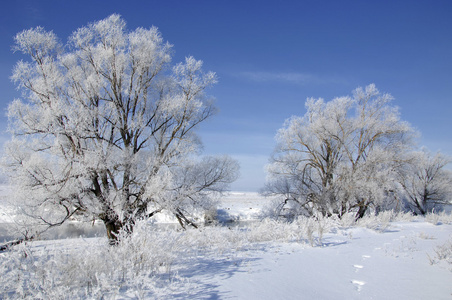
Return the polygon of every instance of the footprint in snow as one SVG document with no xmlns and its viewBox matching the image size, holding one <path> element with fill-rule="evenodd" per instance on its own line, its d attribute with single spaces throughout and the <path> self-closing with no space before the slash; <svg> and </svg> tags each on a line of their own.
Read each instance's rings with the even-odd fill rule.
<svg viewBox="0 0 452 300">
<path fill-rule="evenodd" d="M 362 287 L 366 284 L 366 282 L 358 280 L 352 280 L 351 282 L 356 288 L 358 292 L 361 291 Z"/>
<path fill-rule="evenodd" d="M 372 256 L 368 255 L 362 255 L 362 259 L 364 260 L 369 258 Z"/>
<path fill-rule="evenodd" d="M 359 270 L 365 268 L 361 265 L 354 265 L 352 266 L 356 269 L 355 272 L 358 272 Z"/>
</svg>

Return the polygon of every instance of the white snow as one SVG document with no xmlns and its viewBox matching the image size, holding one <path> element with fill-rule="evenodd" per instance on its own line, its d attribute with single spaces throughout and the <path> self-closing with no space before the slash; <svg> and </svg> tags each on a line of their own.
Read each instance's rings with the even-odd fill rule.
<svg viewBox="0 0 452 300">
<path fill-rule="evenodd" d="M 0 254 L 0 271 L 4 272 L 4 280 L 0 279 L 0 290 L 8 288 L 9 293 L 0 295 L 19 296 L 11 290 L 11 280 L 18 278 L 17 271 L 11 268 L 11 263 L 18 263 L 25 276 L 33 276 L 33 269 L 37 279 L 50 278 L 53 273 L 38 278 L 40 262 L 46 271 L 51 264 L 65 270 L 65 264 L 73 263 L 72 269 L 80 268 L 88 279 L 94 273 L 106 298 L 127 299 L 333 299 L 452 299 L 452 219 L 448 215 L 426 218 L 403 218 L 390 222 L 384 217 L 365 220 L 360 225 L 351 227 L 337 221 L 329 220 L 324 225 L 326 233 L 320 236 L 317 223 L 301 223 L 289 225 L 270 221 L 257 221 L 269 200 L 254 193 L 230 193 L 221 203 L 219 209 L 225 212 L 224 217 L 236 220 L 254 220 L 248 227 L 232 228 L 224 227 L 203 227 L 199 230 L 177 231 L 173 229 L 159 229 L 141 245 L 132 246 L 138 251 L 148 249 L 154 270 L 139 276 L 125 272 L 122 276 L 131 276 L 131 281 L 111 281 L 102 285 L 103 257 L 121 257 L 122 247 L 117 254 L 106 246 L 105 238 L 85 238 L 30 242 L 27 249 L 37 260 L 28 266 L 11 252 Z M 96 289 L 83 287 L 83 282 L 72 279 L 77 285 L 67 287 L 71 292 L 69 297 L 78 298 L 81 292 L 87 290 L 96 296 Z M 138 254 L 125 251 L 124 266 L 117 265 L 118 273 L 133 267 L 128 264 L 129 257 Z M 303 224 L 311 224 L 314 229 L 313 243 L 309 239 Z M 52 286 L 52 293 L 45 294 L 52 298 L 65 289 L 57 289 L 54 285 L 40 283 L 47 287 Z M 52 249 L 62 249 L 66 256 L 52 259 Z M 74 274 L 72 278 L 80 278 L 81 274 Z M 99 264 L 93 266 L 93 261 Z"/>
<path fill-rule="evenodd" d="M 213 285 L 218 285 L 218 294 L 220 298 L 245 299 L 452 299 L 452 273 L 451 265 L 431 265 L 428 256 L 434 256 L 434 247 L 451 238 L 452 230 L 450 225 L 435 226 L 421 221 L 414 226 L 410 223 L 398 223 L 390 232 L 378 233 L 368 229 L 358 228 L 349 229 L 339 234 L 329 234 L 323 247 L 308 247 L 299 244 L 287 243 L 267 248 L 261 252 L 250 253 L 247 262 L 229 276 L 218 274 L 211 279 Z M 420 233 L 428 234 L 433 238 L 428 240 L 421 238 Z M 353 237 L 344 236 L 345 233 Z"/>
<path fill-rule="evenodd" d="M 15 210 L 14 206 L 10 203 L 10 200 L 8 196 L 11 192 L 10 188 L 9 186 L 0 184 L 0 224 L 3 223 L 12 223 L 14 219 L 15 214 Z"/>
<path fill-rule="evenodd" d="M 271 204 L 272 198 L 268 198 L 262 197 L 259 193 L 251 192 L 230 192 L 221 198 L 221 200 L 218 206 L 218 216 L 219 220 L 224 222 L 233 221 L 253 221 L 259 219 L 263 210 Z"/>
</svg>

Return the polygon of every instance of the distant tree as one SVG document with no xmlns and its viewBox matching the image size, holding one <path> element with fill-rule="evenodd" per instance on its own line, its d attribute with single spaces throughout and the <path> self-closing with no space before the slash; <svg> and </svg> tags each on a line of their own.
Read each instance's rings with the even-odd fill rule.
<svg viewBox="0 0 452 300">
<path fill-rule="evenodd" d="M 307 113 L 302 117 L 293 117 L 287 120 L 283 128 L 279 130 L 276 138 L 278 143 L 268 168 L 269 179 L 264 192 L 270 195 L 278 195 L 282 197 L 280 209 L 288 210 L 292 214 L 304 214 L 311 215 L 319 213 L 326 215 L 336 214 L 341 215 L 354 210 L 358 219 L 362 217 L 370 207 L 377 209 L 393 196 L 396 188 L 395 173 L 411 146 L 412 128 L 406 123 L 400 120 L 397 108 L 388 105 L 393 98 L 388 94 L 380 94 L 373 84 L 364 89 L 359 88 L 354 91 L 353 97 L 336 98 L 326 103 L 321 99 L 308 99 L 306 103 Z"/>
<path fill-rule="evenodd" d="M 450 159 L 439 153 L 433 156 L 425 150 L 418 152 L 414 152 L 411 159 L 404 170 L 400 174 L 399 179 L 404 190 L 406 199 L 410 208 L 414 213 L 424 215 L 445 204 L 452 204 L 452 172 L 444 168 L 450 163 Z"/>
<path fill-rule="evenodd" d="M 141 28 L 128 32 L 125 21 L 117 14 L 76 30 L 65 45 L 60 44 L 55 34 L 39 27 L 16 34 L 14 50 L 30 56 L 30 61 L 19 61 L 14 69 L 12 78 L 22 91 L 24 100 L 16 100 L 9 105 L 10 129 L 15 136 L 6 148 L 6 166 L 22 209 L 39 224 L 49 226 L 61 224 L 76 215 L 99 219 L 104 222 L 109 238 L 114 240 L 118 231 L 126 225 L 131 229 L 136 219 L 152 217 L 155 213 L 165 210 L 175 215 L 182 226 L 194 225 L 189 212 L 210 206 L 212 193 L 224 191 L 238 176 L 238 163 L 228 157 L 211 157 L 197 158 L 201 145 L 195 131 L 199 124 L 213 115 L 215 111 L 213 104 L 204 94 L 204 90 L 216 82 L 216 74 L 201 72 L 202 62 L 188 56 L 184 62 L 171 67 L 171 45 L 164 42 L 157 28 Z"/>
</svg>

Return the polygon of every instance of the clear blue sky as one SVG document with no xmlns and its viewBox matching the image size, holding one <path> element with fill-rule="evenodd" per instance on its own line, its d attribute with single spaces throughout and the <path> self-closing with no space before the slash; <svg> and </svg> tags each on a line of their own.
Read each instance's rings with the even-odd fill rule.
<svg viewBox="0 0 452 300">
<path fill-rule="evenodd" d="M 175 46 L 175 62 L 182 61 L 188 54 L 204 61 L 205 70 L 216 71 L 220 82 L 208 92 L 216 98 L 220 113 L 202 125 L 199 132 L 204 144 L 204 154 L 229 154 L 242 162 L 241 177 L 231 189 L 243 191 L 256 191 L 264 185 L 265 174 L 264 168 L 275 146 L 274 136 L 287 117 L 305 114 L 304 104 L 307 97 L 320 97 L 329 100 L 336 96 L 348 95 L 356 87 L 374 83 L 383 92 L 391 93 L 395 98 L 394 104 L 400 107 L 401 116 L 422 133 L 420 144 L 452 156 L 452 1 L 244 1 L 107 1 L 93 0 L 63 1 L 2 1 L 0 15 L 0 104 L 3 109 L 16 97 L 20 96 L 9 79 L 13 66 L 21 57 L 11 51 L 14 35 L 21 30 L 39 26 L 52 30 L 64 41 L 72 31 L 91 22 L 102 19 L 116 12 L 126 20 L 129 28 L 157 26 L 165 39 Z M 6 130 L 6 117 L 0 115 L 0 128 Z M 3 133 L 0 144 L 9 137 Z"/>
</svg>

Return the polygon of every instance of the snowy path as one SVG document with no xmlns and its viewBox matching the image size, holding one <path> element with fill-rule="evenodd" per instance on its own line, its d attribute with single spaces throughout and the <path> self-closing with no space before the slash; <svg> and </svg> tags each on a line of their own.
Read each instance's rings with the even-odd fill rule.
<svg viewBox="0 0 452 300">
<path fill-rule="evenodd" d="M 427 255 L 434 256 L 434 247 L 438 244 L 438 240 L 443 241 L 452 238 L 452 225 L 434 226 L 427 223 L 403 223 L 391 232 L 379 233 L 371 230 L 360 228 L 351 229 L 346 232 L 351 236 L 327 235 L 324 247 L 311 248 L 300 244 L 290 244 L 276 245 L 263 252 L 250 251 L 247 255 L 233 262 L 225 269 L 226 264 L 219 266 L 203 266 L 209 271 L 193 276 L 192 279 L 204 283 L 205 291 L 197 294 L 198 298 L 211 299 L 396 299 L 452 299 L 452 273 L 450 265 L 431 265 Z M 239 266 L 234 268 L 238 262 Z"/>
</svg>

